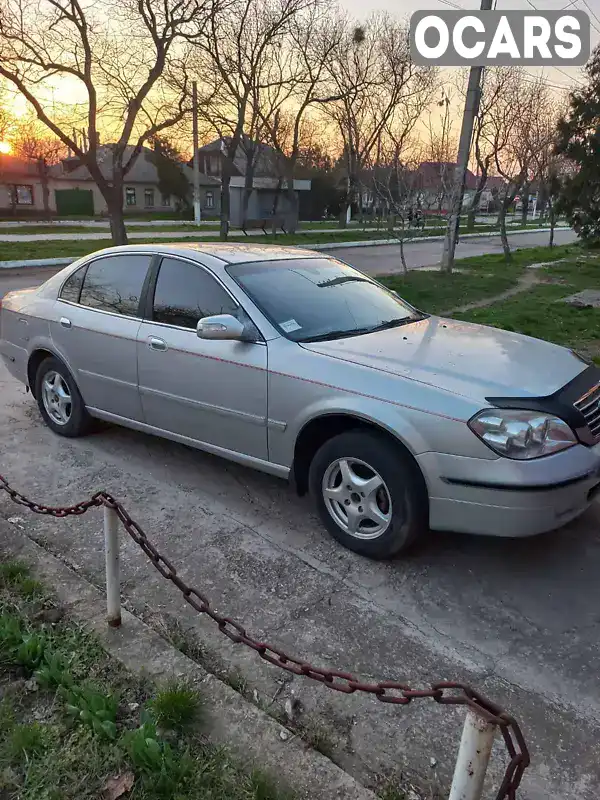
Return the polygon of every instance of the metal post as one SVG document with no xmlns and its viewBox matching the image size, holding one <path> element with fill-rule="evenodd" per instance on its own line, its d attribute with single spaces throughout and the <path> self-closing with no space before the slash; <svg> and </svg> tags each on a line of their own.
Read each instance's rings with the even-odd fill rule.
<svg viewBox="0 0 600 800">
<path fill-rule="evenodd" d="M 488 722 L 469 708 L 465 721 L 450 792 L 449 800 L 481 800 L 483 788 L 496 730 L 496 726 Z"/>
<path fill-rule="evenodd" d="M 199 159 L 199 145 L 198 122 L 198 111 L 197 82 L 194 81 L 192 87 L 192 114 L 193 136 L 193 195 L 194 217 L 195 224 L 199 225 L 201 221 L 200 184 Z"/>
<path fill-rule="evenodd" d="M 442 269 L 451 273 L 454 263 L 455 250 L 457 243 L 465 188 L 466 176 L 471 148 L 475 119 L 479 111 L 481 92 L 481 79 L 483 67 L 473 66 L 470 71 L 467 93 L 463 116 L 453 191 L 447 232 L 442 259 Z M 493 0 L 481 0 L 481 11 L 492 10 Z"/>
<path fill-rule="evenodd" d="M 109 627 L 119 627 L 121 623 L 120 582 L 119 549 L 119 519 L 114 509 L 104 506 L 105 561 L 106 569 L 107 618 Z"/>
</svg>

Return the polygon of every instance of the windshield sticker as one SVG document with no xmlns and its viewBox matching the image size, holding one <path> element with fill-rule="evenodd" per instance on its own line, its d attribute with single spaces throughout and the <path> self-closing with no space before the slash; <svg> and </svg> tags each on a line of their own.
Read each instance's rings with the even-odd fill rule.
<svg viewBox="0 0 600 800">
<path fill-rule="evenodd" d="M 280 323 L 280 326 L 284 332 L 289 333 L 300 330 L 302 326 L 297 323 L 295 319 L 290 319 L 290 320 Z"/>
</svg>

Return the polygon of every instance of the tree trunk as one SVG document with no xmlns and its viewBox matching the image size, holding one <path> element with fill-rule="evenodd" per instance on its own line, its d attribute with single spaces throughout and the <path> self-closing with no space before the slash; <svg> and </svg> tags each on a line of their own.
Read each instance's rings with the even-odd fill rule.
<svg viewBox="0 0 600 800">
<path fill-rule="evenodd" d="M 253 155 L 248 157 L 246 167 L 246 172 L 244 186 L 244 190 L 242 210 L 242 218 L 245 222 L 247 218 L 249 203 L 253 191 L 254 175 L 254 158 Z"/>
<path fill-rule="evenodd" d="M 522 199 L 521 222 L 524 227 L 527 223 L 529 210 L 529 190 L 522 192 Z"/>
<path fill-rule="evenodd" d="M 231 180 L 230 170 L 227 165 L 227 159 L 223 159 L 223 170 L 221 182 L 221 199 L 220 222 L 220 228 L 219 237 L 221 241 L 226 241 L 228 237 L 230 217 L 230 178 Z"/>
<path fill-rule="evenodd" d="M 123 210 L 123 184 L 114 183 L 112 187 L 109 187 L 107 194 L 103 193 L 107 206 L 113 245 L 120 245 L 127 244 L 128 240 Z"/>
<path fill-rule="evenodd" d="M 290 234 L 294 234 L 297 230 L 299 219 L 299 205 L 297 192 L 294 190 L 293 179 L 287 178 L 287 194 L 289 206 L 289 220 L 287 225 L 287 229 Z"/>
<path fill-rule="evenodd" d="M 548 200 L 550 219 L 550 232 L 549 247 L 553 249 L 554 243 L 556 222 L 556 214 L 553 200 Z"/>
<path fill-rule="evenodd" d="M 506 220 L 506 215 L 510 204 L 507 197 L 502 203 L 499 215 L 500 232 L 502 245 L 505 257 L 507 261 L 511 261 L 512 257 L 507 233 Z"/>
<path fill-rule="evenodd" d="M 50 194 L 48 176 L 48 166 L 44 158 L 39 158 L 38 163 L 40 179 L 42 186 L 42 193 L 44 212 L 44 217 L 49 220 L 50 218 L 50 205 L 49 200 Z"/>
<path fill-rule="evenodd" d="M 478 179 L 478 181 L 471 205 L 469 209 L 467 220 L 467 230 L 470 232 L 474 230 L 476 223 L 476 217 L 480 207 L 481 199 L 487 180 L 487 170 L 482 170 L 482 172 Z"/>
<path fill-rule="evenodd" d="M 402 263 L 402 275 L 408 275 L 408 266 L 406 262 L 406 254 L 404 251 L 404 231 L 401 231 L 400 236 L 400 260 Z"/>
</svg>

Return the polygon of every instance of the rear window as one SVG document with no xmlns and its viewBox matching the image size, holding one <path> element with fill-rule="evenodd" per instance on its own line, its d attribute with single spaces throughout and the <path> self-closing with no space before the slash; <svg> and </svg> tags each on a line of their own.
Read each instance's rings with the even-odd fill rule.
<svg viewBox="0 0 600 800">
<path fill-rule="evenodd" d="M 63 285 L 60 295 L 60 299 L 71 302 L 78 303 L 84 278 L 87 265 L 86 265 L 73 272 Z"/>
<path fill-rule="evenodd" d="M 80 304 L 92 308 L 129 316 L 138 316 L 140 300 L 146 276 L 151 260 L 150 255 L 124 253 L 100 258 L 90 263 L 85 274 L 79 300 Z"/>
</svg>

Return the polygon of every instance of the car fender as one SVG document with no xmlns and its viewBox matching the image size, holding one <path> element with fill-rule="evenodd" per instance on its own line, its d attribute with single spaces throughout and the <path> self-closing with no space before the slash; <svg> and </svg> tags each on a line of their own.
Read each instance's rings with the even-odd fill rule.
<svg viewBox="0 0 600 800">
<path fill-rule="evenodd" d="M 77 371 L 62 350 L 49 335 L 37 335 L 31 339 L 28 345 L 27 365 L 28 365 L 34 353 L 41 350 L 46 351 L 62 361 L 77 384 Z"/>
<path fill-rule="evenodd" d="M 311 422 L 318 418 L 339 414 L 353 417 L 375 426 L 387 432 L 402 444 L 415 456 L 431 449 L 410 418 L 411 415 L 424 413 L 406 409 L 385 401 L 374 399 L 366 404 L 363 397 L 345 394 L 322 397 L 302 409 L 299 415 L 289 423 L 288 432 L 292 450 L 303 429 Z"/>
</svg>

